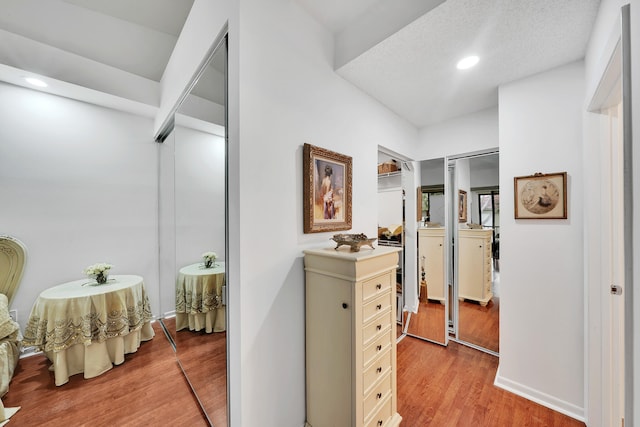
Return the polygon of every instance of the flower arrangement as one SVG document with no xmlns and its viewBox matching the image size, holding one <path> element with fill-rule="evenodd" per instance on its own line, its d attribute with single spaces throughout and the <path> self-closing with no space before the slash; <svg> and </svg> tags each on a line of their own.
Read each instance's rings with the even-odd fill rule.
<svg viewBox="0 0 640 427">
<path fill-rule="evenodd" d="M 212 267 L 214 262 L 218 255 L 214 252 L 206 252 L 202 254 L 202 255 L 204 262 L 205 268 L 209 268 Z"/>
<path fill-rule="evenodd" d="M 84 272 L 88 277 L 93 278 L 100 284 L 106 283 L 109 271 L 113 266 L 107 263 L 98 263 L 87 267 Z"/>
</svg>

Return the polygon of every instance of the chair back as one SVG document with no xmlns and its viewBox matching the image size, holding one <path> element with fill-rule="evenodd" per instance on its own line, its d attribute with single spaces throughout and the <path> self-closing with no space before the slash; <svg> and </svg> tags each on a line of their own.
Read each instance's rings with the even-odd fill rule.
<svg viewBox="0 0 640 427">
<path fill-rule="evenodd" d="M 24 270 L 26 258 L 26 248 L 24 244 L 17 239 L 9 236 L 0 236 L 0 293 L 7 296 L 9 307 L 10 307 L 21 280 Z"/>
</svg>

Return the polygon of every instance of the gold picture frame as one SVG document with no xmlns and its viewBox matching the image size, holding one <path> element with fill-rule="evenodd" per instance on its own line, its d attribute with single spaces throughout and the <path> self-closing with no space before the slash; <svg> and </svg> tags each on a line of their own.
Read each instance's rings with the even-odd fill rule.
<svg viewBox="0 0 640 427">
<path fill-rule="evenodd" d="M 305 143 L 303 149 L 303 199 L 304 233 L 310 233 L 325 232 L 352 229 L 352 158 L 348 156 Z"/>
<path fill-rule="evenodd" d="M 463 223 L 467 222 L 467 192 L 463 190 L 459 190 L 459 197 L 458 202 L 459 200 L 458 211 L 458 219 L 459 223 Z"/>
<path fill-rule="evenodd" d="M 514 205 L 515 219 L 567 219 L 567 173 L 563 172 L 546 174 L 538 173 L 528 176 L 514 177 Z"/>
</svg>

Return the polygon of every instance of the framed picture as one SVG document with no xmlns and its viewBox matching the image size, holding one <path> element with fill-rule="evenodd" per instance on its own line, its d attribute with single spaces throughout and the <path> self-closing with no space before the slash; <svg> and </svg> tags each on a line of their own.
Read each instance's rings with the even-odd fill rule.
<svg viewBox="0 0 640 427">
<path fill-rule="evenodd" d="M 351 203 L 352 191 L 352 158 L 341 154 L 305 143 L 303 149 L 303 163 L 304 233 L 324 232 L 350 229 L 352 225 L 352 207 Z"/>
<path fill-rule="evenodd" d="M 514 177 L 514 191 L 515 219 L 567 219 L 567 172 L 560 173 L 545 174 L 539 173 L 530 176 Z"/>
<path fill-rule="evenodd" d="M 467 192 L 463 190 L 459 190 L 459 198 L 458 215 L 458 219 L 459 223 L 463 223 L 467 222 Z"/>
</svg>

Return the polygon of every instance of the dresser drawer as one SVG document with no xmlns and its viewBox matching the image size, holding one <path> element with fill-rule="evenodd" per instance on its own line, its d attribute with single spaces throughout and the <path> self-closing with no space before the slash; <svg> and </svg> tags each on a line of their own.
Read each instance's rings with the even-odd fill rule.
<svg viewBox="0 0 640 427">
<path fill-rule="evenodd" d="M 381 427 L 385 426 L 391 417 L 392 406 L 390 397 L 378 410 L 372 417 L 368 419 L 365 416 L 365 427 Z"/>
<path fill-rule="evenodd" d="M 363 354 L 363 367 L 366 369 L 376 359 L 391 348 L 391 330 L 383 335 L 376 339 L 369 345 L 364 349 Z"/>
<path fill-rule="evenodd" d="M 392 305 L 392 293 L 388 291 L 384 294 L 380 295 L 371 301 L 363 305 L 362 321 L 363 325 L 367 324 L 373 319 L 385 312 L 391 310 Z"/>
<path fill-rule="evenodd" d="M 391 351 L 386 351 L 381 357 L 373 362 L 363 373 L 363 385 L 364 395 L 367 395 L 378 381 L 385 376 L 391 371 Z"/>
<path fill-rule="evenodd" d="M 366 395 L 363 401 L 363 413 L 366 419 L 373 414 L 378 406 L 382 402 L 391 396 L 391 376 L 389 373 L 380 383 L 376 385 L 370 393 Z"/>
<path fill-rule="evenodd" d="M 385 333 L 385 331 L 391 327 L 392 323 L 392 315 L 391 311 L 388 311 L 379 317 L 372 319 L 374 320 L 363 327 L 363 346 L 367 346 L 372 340 L 381 335 Z"/>
<path fill-rule="evenodd" d="M 378 295 L 386 292 L 392 288 L 393 281 L 391 273 L 387 273 L 371 279 L 369 279 L 363 282 L 362 297 L 363 301 L 366 301 Z"/>
</svg>

